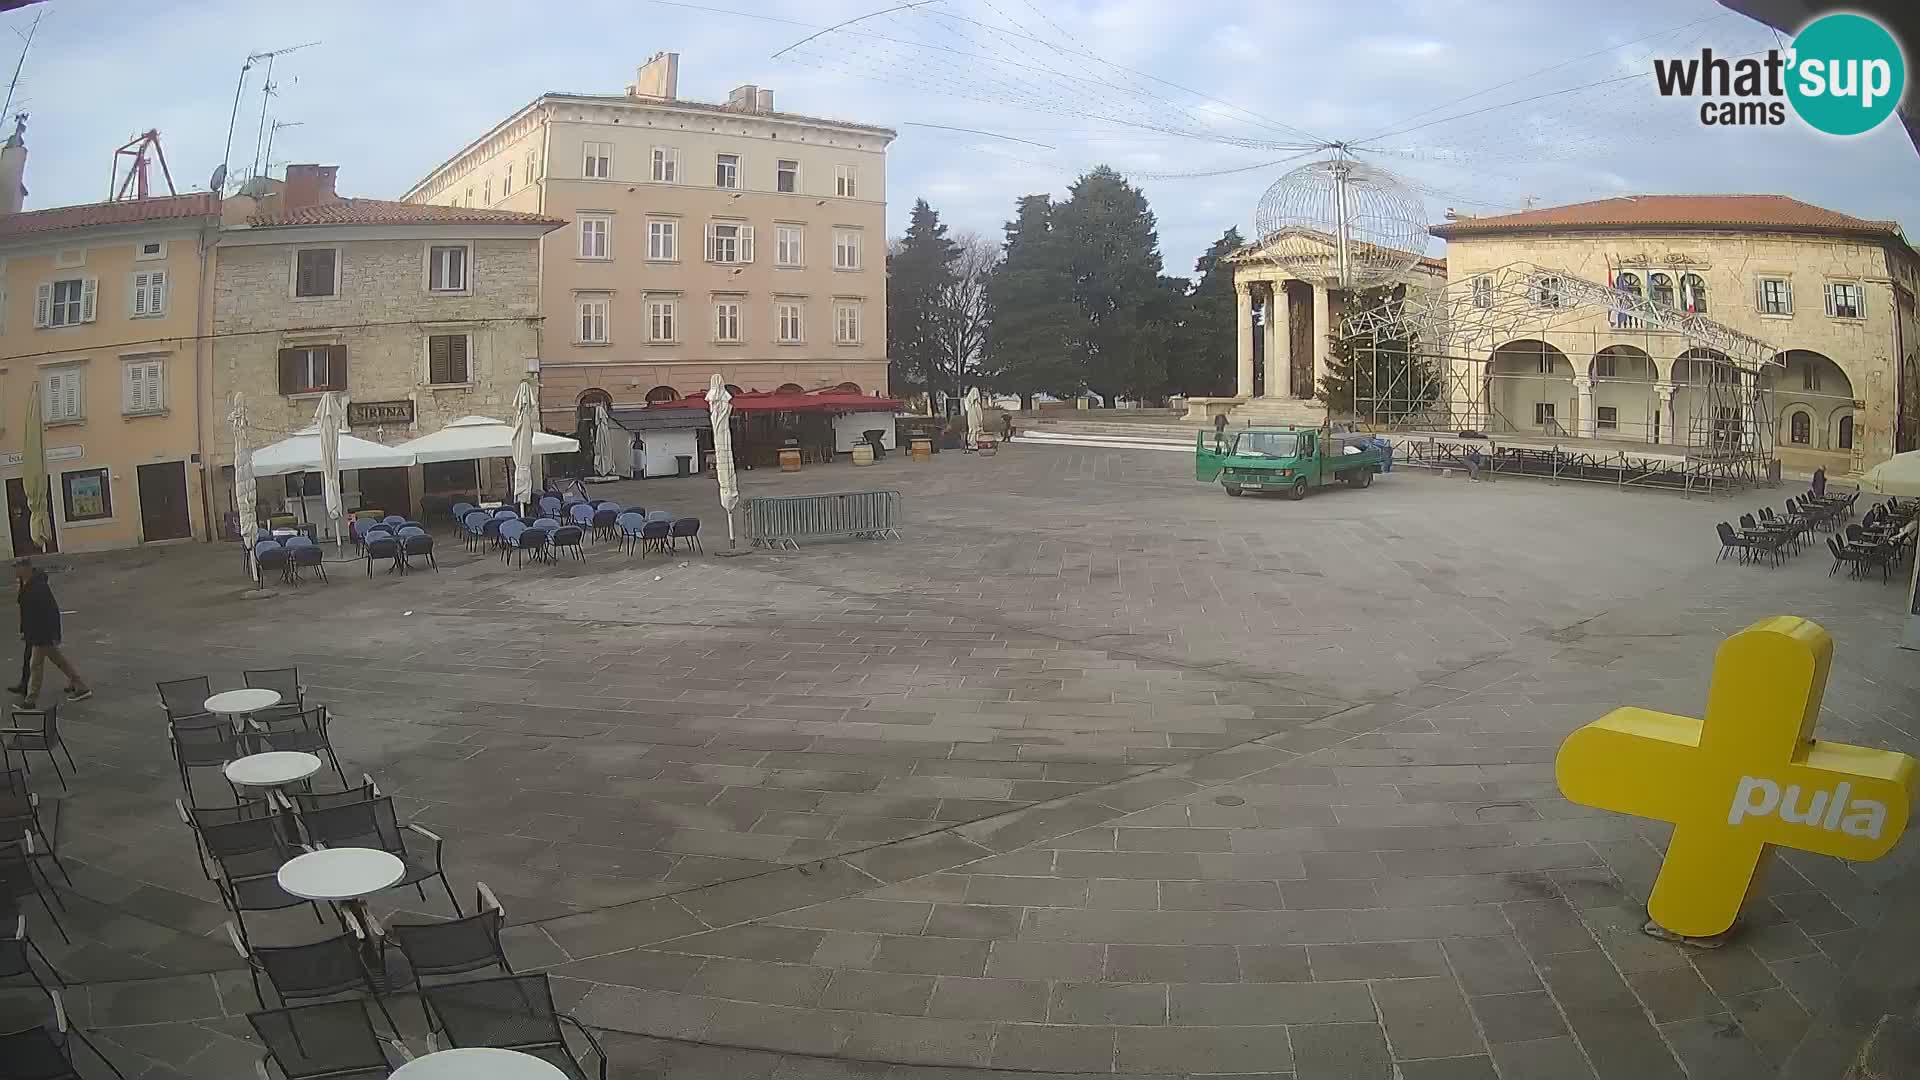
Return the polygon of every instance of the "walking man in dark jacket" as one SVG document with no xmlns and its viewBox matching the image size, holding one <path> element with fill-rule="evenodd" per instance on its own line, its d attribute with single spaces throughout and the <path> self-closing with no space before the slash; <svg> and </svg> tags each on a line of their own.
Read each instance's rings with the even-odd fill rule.
<svg viewBox="0 0 1920 1080">
<path fill-rule="evenodd" d="M 60 611 L 45 573 L 34 567 L 29 558 L 19 558 L 13 564 L 17 586 L 21 633 L 30 655 L 29 672 L 25 681 L 23 708 L 37 708 L 38 695 L 46 661 L 50 659 L 69 681 L 64 695 L 67 701 L 80 701 L 92 696 L 92 691 L 61 650 L 62 637 Z"/>
</svg>

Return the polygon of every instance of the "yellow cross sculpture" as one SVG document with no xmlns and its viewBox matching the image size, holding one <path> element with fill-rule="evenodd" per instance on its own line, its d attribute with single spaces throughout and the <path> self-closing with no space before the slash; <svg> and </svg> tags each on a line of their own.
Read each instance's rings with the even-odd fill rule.
<svg viewBox="0 0 1920 1080">
<path fill-rule="evenodd" d="M 1647 908 L 1654 924 L 1683 937 L 1706 938 L 1730 929 L 1770 845 L 1788 847 L 1859 861 L 1877 859 L 1892 849 L 1906 826 L 1916 782 L 1916 761 L 1906 754 L 1812 739 L 1832 657 L 1832 639 L 1823 628 L 1803 618 L 1780 616 L 1760 621 L 1727 639 L 1717 652 L 1704 720 L 1630 707 L 1620 708 L 1570 734 L 1557 753 L 1556 778 L 1564 796 L 1575 803 L 1670 822 L 1676 826 Z"/>
</svg>

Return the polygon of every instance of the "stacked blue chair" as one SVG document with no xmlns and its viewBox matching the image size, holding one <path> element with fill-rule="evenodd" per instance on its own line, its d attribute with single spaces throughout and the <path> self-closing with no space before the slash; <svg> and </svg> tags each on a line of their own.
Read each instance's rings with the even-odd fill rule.
<svg viewBox="0 0 1920 1080">
<path fill-rule="evenodd" d="M 253 556 L 261 580 L 265 580 L 270 570 L 279 573 L 284 579 L 288 572 L 289 558 L 285 549 L 278 543 L 270 539 L 256 542 L 253 549 Z"/>
<path fill-rule="evenodd" d="M 644 512 L 629 510 L 616 515 L 616 524 L 623 549 L 630 553 L 633 546 L 639 542 L 646 520 Z"/>
<path fill-rule="evenodd" d="M 696 517 L 684 517 L 676 520 L 670 525 L 668 545 L 670 549 L 678 546 L 679 541 L 684 540 L 690 549 L 698 551 L 702 550 L 699 539 L 700 520 Z"/>
<path fill-rule="evenodd" d="M 289 580 L 297 585 L 299 581 L 299 570 L 304 567 L 314 569 L 324 583 L 327 579 L 324 564 L 324 552 L 312 539 L 304 535 L 297 535 L 290 539 L 286 547 L 288 559 L 287 570 Z"/>
<path fill-rule="evenodd" d="M 437 572 L 437 562 L 434 556 L 434 538 L 423 530 L 415 530 L 403 529 L 399 542 L 401 546 L 400 563 L 403 571 L 411 568 L 411 557 L 424 557 L 427 564 Z"/>
<path fill-rule="evenodd" d="M 538 503 L 540 511 L 543 516 L 558 517 L 564 504 L 561 499 L 552 495 L 544 495 L 539 498 Z"/>
<path fill-rule="evenodd" d="M 651 518 L 643 525 L 640 539 L 643 549 L 665 552 L 671 535 L 672 522 L 664 519 L 653 519 Z"/>
<path fill-rule="evenodd" d="M 503 563 L 510 561 L 522 535 L 527 531 L 528 527 L 516 518 L 512 519 L 497 519 L 496 531 L 501 546 Z"/>
<path fill-rule="evenodd" d="M 595 511 L 588 503 L 576 503 L 568 508 L 568 516 L 573 523 L 584 528 L 591 525 Z"/>
<path fill-rule="evenodd" d="M 470 552 L 476 549 L 484 538 L 486 524 L 493 519 L 483 511 L 471 510 L 460 519 L 467 548 Z"/>
<path fill-rule="evenodd" d="M 586 558 L 581 543 L 584 533 L 578 525 L 564 525 L 552 531 L 549 542 L 551 555 L 556 559 L 561 551 L 570 550 L 580 561 L 585 562 Z"/>
<path fill-rule="evenodd" d="M 389 572 L 396 568 L 401 551 L 399 540 L 385 529 L 370 530 L 364 547 L 366 562 L 367 576 L 371 577 L 372 567 L 376 559 L 384 559 L 396 565 L 389 567 Z"/>
</svg>

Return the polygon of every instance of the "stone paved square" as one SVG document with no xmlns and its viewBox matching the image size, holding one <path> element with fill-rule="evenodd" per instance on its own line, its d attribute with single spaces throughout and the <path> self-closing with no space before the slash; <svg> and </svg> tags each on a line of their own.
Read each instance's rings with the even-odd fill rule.
<svg viewBox="0 0 1920 1080">
<path fill-rule="evenodd" d="M 614 485 L 609 496 L 701 515 L 709 555 L 631 556 L 599 543 L 583 564 L 508 566 L 443 539 L 442 570 L 395 577 L 336 562 L 331 581 L 247 599 L 230 550 L 180 547 L 61 560 L 55 576 L 73 654 L 99 693 L 61 716 L 78 768 L 64 793 L 37 758 L 33 778 L 71 886 L 49 865 L 70 945 L 28 898 L 30 932 L 66 979 L 68 1010 L 130 1078 L 246 1076 L 257 1054 L 244 1014 L 260 1008 L 173 801 L 181 792 L 153 682 L 204 672 L 226 689 L 248 668 L 298 665 L 312 700 L 327 704 L 346 777 L 371 776 L 409 819 L 440 834 L 463 907 L 485 881 L 510 913 L 505 943 L 516 970 L 551 974 L 560 1001 L 602 1032 L 617 1077 L 981 1077 L 1072 1074 L 1292 1076 L 1297 1080 L 1837 1077 L 1881 1005 L 1911 1004 L 1913 990 L 1877 954 L 1912 940 L 1913 844 L 1872 865 L 1787 853 L 1773 860 L 1733 942 L 1711 953 L 1667 945 L 1638 933 L 1667 827 L 1568 804 L 1553 784 L 1552 757 L 1565 734 L 1621 704 L 1699 715 L 1713 650 L 1724 636 L 1770 613 L 1813 617 L 1838 643 L 1819 731 L 1826 738 L 1915 751 L 1918 666 L 1896 647 L 1901 589 L 1829 575 L 1817 551 L 1772 570 L 1717 562 L 1713 523 L 1789 494 L 1774 488 L 1722 500 L 1520 481 L 1484 485 L 1408 470 L 1297 502 L 1222 498 L 1180 453 L 1014 444 L 998 454 L 742 474 L 748 495 L 888 486 L 902 491 L 909 521 L 899 541 L 815 545 L 730 559 L 711 487 L 697 479 Z M 327 931 L 297 909 L 247 916 L 259 943 L 310 942 Z M 393 889 L 374 898 L 381 922 L 449 916 L 445 896 Z M 193 770 L 201 805 L 230 801 L 216 770 Z M 418 1051 L 418 1007 L 396 999 L 391 1007 Z M 8 1019 L 35 1012 L 32 996 L 8 991 Z"/>
</svg>

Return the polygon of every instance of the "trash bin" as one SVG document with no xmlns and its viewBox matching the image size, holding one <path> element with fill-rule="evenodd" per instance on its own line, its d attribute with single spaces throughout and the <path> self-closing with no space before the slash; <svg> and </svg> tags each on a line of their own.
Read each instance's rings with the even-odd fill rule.
<svg viewBox="0 0 1920 1080">
<path fill-rule="evenodd" d="M 677 463 L 677 475 L 682 478 L 692 476 L 692 469 L 693 455 L 676 455 L 675 459 Z"/>
</svg>

